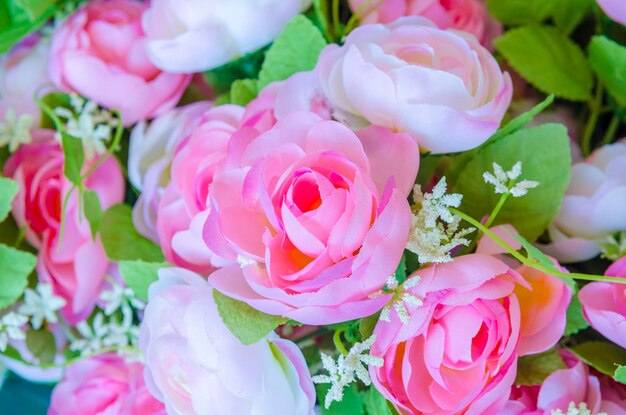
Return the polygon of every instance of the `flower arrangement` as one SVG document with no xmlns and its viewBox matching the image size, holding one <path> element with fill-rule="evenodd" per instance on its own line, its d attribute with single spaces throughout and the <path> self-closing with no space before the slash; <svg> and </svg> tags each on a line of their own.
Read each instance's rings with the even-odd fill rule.
<svg viewBox="0 0 626 415">
<path fill-rule="evenodd" d="M 0 1 L 0 371 L 5 379 L 0 396 L 13 413 L 140 415 L 613 415 L 626 414 L 626 208 L 626 90 L 626 2 L 605 0 L 151 0 Z M 44 387 L 44 406 L 30 408 L 8 392 L 18 378 Z"/>
</svg>

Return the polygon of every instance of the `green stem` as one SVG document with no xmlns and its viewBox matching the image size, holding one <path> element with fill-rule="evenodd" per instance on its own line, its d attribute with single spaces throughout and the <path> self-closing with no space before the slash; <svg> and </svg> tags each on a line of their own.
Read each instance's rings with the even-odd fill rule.
<svg viewBox="0 0 626 415">
<path fill-rule="evenodd" d="M 584 134 L 581 143 L 581 148 L 584 156 L 588 156 L 591 152 L 591 140 L 600 114 L 602 103 L 602 99 L 604 91 L 603 86 L 598 83 L 596 87 L 595 95 L 593 99 L 589 104 L 591 112 L 587 123 L 585 127 Z"/>
<path fill-rule="evenodd" d="M 612 142 L 620 123 L 620 117 L 614 114 L 610 122 L 606 132 L 602 141 L 602 145 L 606 145 L 611 143 Z"/>
<path fill-rule="evenodd" d="M 508 199 L 510 195 L 511 194 L 507 192 L 507 193 L 502 194 L 496 205 L 488 217 L 487 222 L 483 225 L 487 228 L 491 227 L 495 219 Z"/>
<path fill-rule="evenodd" d="M 344 331 L 345 330 L 341 329 L 336 331 L 335 332 L 333 336 L 333 341 L 336 347 L 344 356 L 348 354 L 348 352 L 344 346 L 341 340 L 341 335 Z"/>
<path fill-rule="evenodd" d="M 15 242 L 14 245 L 15 248 L 19 248 L 23 241 L 25 236 L 26 230 L 27 229 L 24 225 L 24 227 L 19 228 L 17 237 Z"/>
<path fill-rule="evenodd" d="M 339 14 L 340 4 L 339 0 L 333 0 L 332 3 L 332 21 L 333 31 L 332 31 L 335 37 L 335 39 L 339 39 L 341 35 L 340 26 L 340 19 Z"/>
</svg>

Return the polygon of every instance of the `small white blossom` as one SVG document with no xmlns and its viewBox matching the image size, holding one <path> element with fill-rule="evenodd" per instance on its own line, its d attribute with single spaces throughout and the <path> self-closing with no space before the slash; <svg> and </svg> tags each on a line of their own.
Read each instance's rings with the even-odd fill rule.
<svg viewBox="0 0 626 415">
<path fill-rule="evenodd" d="M 236 260 L 242 269 L 243 268 L 247 267 L 247 266 L 256 264 L 256 261 L 248 257 L 238 254 Z"/>
<path fill-rule="evenodd" d="M 113 283 L 111 289 L 103 291 L 100 295 L 100 299 L 104 302 L 105 306 L 104 311 L 105 315 L 109 316 L 119 309 L 134 308 L 140 310 L 144 308 L 145 304 L 138 298 L 136 296 L 132 289 Z"/>
<path fill-rule="evenodd" d="M 376 298 L 393 293 L 392 298 L 382 310 L 379 319 L 383 321 L 389 322 L 392 308 L 395 310 L 399 318 L 403 324 L 408 324 L 409 318 L 407 307 L 418 307 L 423 305 L 422 299 L 407 291 L 414 287 L 421 279 L 417 274 L 409 278 L 400 285 L 394 274 L 387 279 L 386 288 L 370 295 L 370 298 Z"/>
<path fill-rule="evenodd" d="M 30 316 L 30 322 L 33 329 L 38 330 L 42 325 L 44 320 L 50 323 L 58 323 L 57 311 L 67 304 L 64 299 L 53 294 L 52 285 L 39 283 L 35 290 L 27 288 L 24 294 L 24 303 L 18 309 L 19 314 Z"/>
<path fill-rule="evenodd" d="M 593 414 L 588 408 L 586 403 L 581 403 L 577 406 L 574 402 L 570 402 L 566 413 L 562 412 L 560 409 L 552 410 L 551 415 L 609 415 L 605 412 L 597 413 L 598 414 Z"/>
<path fill-rule="evenodd" d="M 13 312 L 9 312 L 0 319 L 0 352 L 6 351 L 9 340 L 13 340 L 20 341 L 25 339 L 25 334 L 23 327 L 28 321 L 28 317 Z"/>
<path fill-rule="evenodd" d="M 26 144 L 31 142 L 30 128 L 33 127 L 34 119 L 30 114 L 23 114 L 18 117 L 13 109 L 9 108 L 5 113 L 5 118 L 4 122 L 0 122 L 0 147 L 8 146 L 9 151 L 13 152 L 17 150 L 21 144 Z"/>
<path fill-rule="evenodd" d="M 515 181 L 522 174 L 522 164 L 519 160 L 511 169 L 510 171 L 506 171 L 498 164 L 494 162 L 493 165 L 493 174 L 490 172 L 483 172 L 483 178 L 486 183 L 494 185 L 496 194 L 510 194 L 514 197 L 521 197 L 527 194 L 528 190 L 538 186 L 540 182 L 528 180 Z"/>
<path fill-rule="evenodd" d="M 371 355 L 365 352 L 370 349 L 375 340 L 375 336 L 371 336 L 364 342 L 355 343 L 346 356 L 340 355 L 336 362 L 333 358 L 323 353 L 321 355 L 323 367 L 328 373 L 328 375 L 317 375 L 312 377 L 313 383 L 330 383 L 331 387 L 327 393 L 325 400 L 325 407 L 328 408 L 333 401 L 341 401 L 343 398 L 343 389 L 358 379 L 368 387 L 371 383 L 369 373 L 365 365 L 370 365 L 378 367 L 382 366 L 384 362 L 382 358 Z"/>
<path fill-rule="evenodd" d="M 71 342 L 70 346 L 70 350 L 80 352 L 83 357 L 98 353 L 98 352 L 104 348 L 103 340 L 108 332 L 108 328 L 104 322 L 104 315 L 100 313 L 97 313 L 93 320 L 91 326 L 85 321 L 79 323 L 76 327 L 82 337 Z"/>
<path fill-rule="evenodd" d="M 446 194 L 446 179 L 444 176 L 433 189 L 432 193 L 423 194 L 418 185 L 414 189 L 414 201 L 416 205 L 421 205 L 420 209 L 413 216 L 410 236 L 406 248 L 417 255 L 420 263 L 442 263 L 451 261 L 450 252 L 458 246 L 471 243 L 464 236 L 474 231 L 474 228 L 459 229 L 461 218 L 451 213 L 450 208 L 459 208 L 463 196 L 459 194 Z"/>
</svg>

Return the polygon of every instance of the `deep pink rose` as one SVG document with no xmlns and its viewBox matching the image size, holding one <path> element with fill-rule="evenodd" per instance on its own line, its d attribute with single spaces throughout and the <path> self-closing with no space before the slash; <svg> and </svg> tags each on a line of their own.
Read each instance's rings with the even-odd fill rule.
<svg viewBox="0 0 626 415">
<path fill-rule="evenodd" d="M 147 57 L 146 38 L 141 26 L 141 18 L 148 5 L 139 1 L 129 0 L 107 0 L 87 3 L 63 22 L 53 33 L 49 71 L 52 81 L 64 91 L 73 91 L 94 101 L 104 107 L 120 110 L 125 126 L 161 114 L 175 106 L 191 79 L 191 75 L 165 73 L 155 67 Z"/>
<path fill-rule="evenodd" d="M 415 179 L 420 157 L 414 141 L 408 134 L 395 134 L 381 127 L 373 127 L 354 133 L 339 122 L 324 120 L 312 112 L 294 112 L 279 120 L 273 128 L 261 134 L 256 129 L 244 129 L 232 138 L 225 168 L 214 177 L 210 195 L 211 211 L 204 228 L 204 240 L 212 250 L 226 259 L 239 262 L 241 266 L 226 267 L 215 272 L 209 279 L 215 288 L 266 313 L 285 316 L 307 324 L 328 324 L 370 315 L 384 305 L 386 298 L 368 299 L 369 295 L 381 288 L 397 266 L 407 240 L 410 226 L 410 210 L 407 198 Z"/>
<path fill-rule="evenodd" d="M 215 174 L 221 167 L 226 156 L 227 146 L 232 135 L 239 127 L 244 108 L 233 105 L 225 105 L 212 108 L 201 115 L 201 119 L 196 121 L 197 126 L 190 135 L 181 142 L 172 162 L 170 181 L 163 193 L 157 212 L 157 231 L 159 241 L 166 258 L 169 262 L 195 271 L 206 276 L 213 269 L 213 265 L 218 266 L 228 263 L 215 256 L 202 240 L 202 229 L 210 210 L 207 198 Z"/>
<path fill-rule="evenodd" d="M 597 3 L 608 16 L 615 21 L 624 25 L 626 25 L 626 6 L 622 0 L 597 0 Z"/>
<path fill-rule="evenodd" d="M 403 16 L 422 16 L 432 20 L 440 29 L 456 29 L 473 34 L 483 45 L 490 46 L 493 39 L 502 33 L 502 25 L 490 15 L 483 0 L 373 0 L 348 0 L 352 12 L 364 17 L 360 21 L 365 24 L 374 23 L 389 23 Z"/>
<path fill-rule="evenodd" d="M 622 284 L 603 282 L 591 282 L 583 287 L 579 293 L 579 298 L 582 304 L 584 317 L 590 324 L 595 329 L 609 339 L 622 347 L 626 348 L 626 285 Z M 611 265 L 605 273 L 605 275 L 626 278 L 626 256 Z"/>
<path fill-rule="evenodd" d="M 430 266 L 415 273 L 422 279 L 408 292 L 424 300 L 422 306 L 408 306 L 409 323 L 403 324 L 395 311 L 391 313 L 390 322 L 380 320 L 373 331 L 376 338 L 370 354 L 384 358 L 383 367 L 370 366 L 370 374 L 377 389 L 390 401 L 402 415 L 437 414 L 459 414 L 472 415 L 497 414 L 506 402 L 515 377 L 520 336 L 520 305 L 514 290 L 517 284 L 525 284 L 519 275 L 503 262 L 493 257 L 479 254 L 456 257 L 452 262 Z"/>
<path fill-rule="evenodd" d="M 322 51 L 316 69 L 320 75 L 322 88 L 333 110 L 333 116 L 356 129 L 371 124 L 409 133 L 417 140 L 421 150 L 439 153 L 464 151 L 477 147 L 489 138 L 498 128 L 512 98 L 512 83 L 508 73 L 503 73 L 495 59 L 473 36 L 456 31 L 438 29 L 427 19 L 420 17 L 404 17 L 386 25 L 376 24 L 361 26 L 349 34 L 343 46 L 331 44 Z"/>
<path fill-rule="evenodd" d="M 65 227 L 61 245 L 59 241 L 63 200 L 72 185 L 63 175 L 63 152 L 60 145 L 54 138 L 54 130 L 34 130 L 33 143 L 21 146 L 7 161 L 4 167 L 3 175 L 11 178 L 19 184 L 20 190 L 13 202 L 12 213 L 18 225 L 26 229 L 26 240 L 39 251 L 38 256 L 37 271 L 40 281 L 52 284 L 55 293 L 68 301 L 62 312 L 67 321 L 73 324 L 85 319 L 92 311 L 111 263 L 107 259 L 99 238 L 93 240 L 87 219 L 79 217 L 78 191 L 74 191 L 69 199 L 65 215 Z M 110 157 L 84 181 L 86 188 L 96 192 L 104 210 L 124 200 L 124 178 L 115 158 Z M 86 164 L 85 171 L 89 166 L 94 160 Z"/>
<path fill-rule="evenodd" d="M 88 358 L 79 360 L 68 367 L 64 379 L 57 385 L 53 391 L 48 415 L 166 415 L 164 406 L 149 393 L 145 386 L 143 376 L 144 368 L 142 364 L 137 362 L 129 363 L 115 353 L 107 353 Z"/>
</svg>

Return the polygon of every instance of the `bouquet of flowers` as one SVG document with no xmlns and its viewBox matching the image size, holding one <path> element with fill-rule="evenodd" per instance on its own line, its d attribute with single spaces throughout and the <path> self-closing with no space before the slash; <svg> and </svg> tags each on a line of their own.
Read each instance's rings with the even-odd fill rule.
<svg viewBox="0 0 626 415">
<path fill-rule="evenodd" d="M 63 415 L 453 415 L 626 415 L 626 140 L 626 23 L 626 1 L 615 0 L 1 0 L 0 9 L 0 370 L 6 380 L 0 395 L 16 413 Z M 29 410 L 11 384 L 18 380 L 27 392 L 29 383 L 51 385 L 44 408 Z"/>
</svg>

